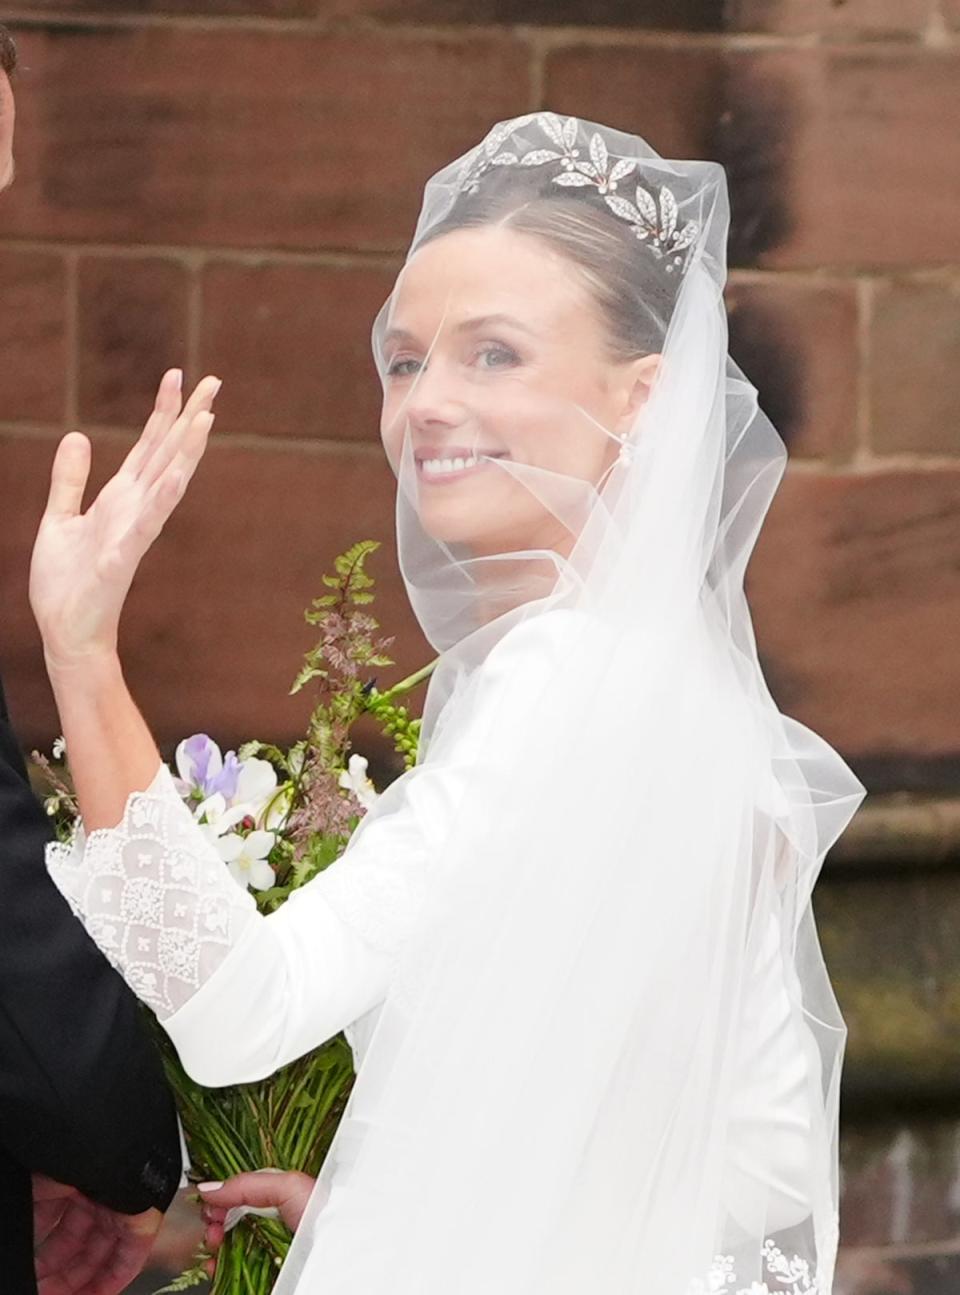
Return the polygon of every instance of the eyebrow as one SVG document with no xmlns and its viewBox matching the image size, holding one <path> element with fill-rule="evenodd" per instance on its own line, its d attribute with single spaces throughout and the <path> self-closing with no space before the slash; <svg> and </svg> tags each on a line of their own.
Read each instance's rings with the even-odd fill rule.
<svg viewBox="0 0 960 1295">
<path fill-rule="evenodd" d="M 463 321 L 454 327 L 454 332 L 461 333 L 473 332 L 492 325 L 509 325 L 533 337 L 537 335 L 534 331 L 515 317 L 504 313 L 498 313 L 475 317 Z M 389 329 L 384 336 L 384 343 L 396 341 L 416 341 L 415 335 L 407 330 L 395 327 Z"/>
</svg>

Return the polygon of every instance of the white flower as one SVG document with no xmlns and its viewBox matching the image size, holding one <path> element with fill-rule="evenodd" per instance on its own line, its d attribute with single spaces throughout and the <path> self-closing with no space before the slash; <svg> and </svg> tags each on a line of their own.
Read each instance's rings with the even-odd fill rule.
<svg viewBox="0 0 960 1295">
<path fill-rule="evenodd" d="M 368 760 L 362 756 L 355 754 L 349 758 L 347 769 L 340 774 L 338 784 L 341 788 L 352 793 L 364 809 L 369 810 L 377 800 L 378 796 L 373 784 L 367 774 Z"/>
<path fill-rule="evenodd" d="M 279 788 L 276 772 L 267 761 L 256 758 L 238 763 L 233 796 L 226 796 L 220 791 L 215 791 L 201 800 L 194 810 L 194 818 L 213 842 L 247 818 L 259 826 L 271 829 L 279 828 L 288 810 L 292 788 L 287 784 Z"/>
<path fill-rule="evenodd" d="M 212 829 L 214 836 L 218 836 L 229 829 L 239 818 L 221 826 L 227 815 L 228 809 L 226 801 L 222 794 L 216 793 L 199 803 L 194 812 L 194 817 L 198 824 L 207 829 Z"/>
<path fill-rule="evenodd" d="M 252 758 L 242 762 L 237 782 L 236 793 L 233 799 L 233 804 L 247 806 L 247 812 L 257 820 L 276 795 L 278 783 L 276 771 L 268 761 L 258 758 Z"/>
<path fill-rule="evenodd" d="M 65 753 L 65 739 L 61 736 L 54 741 L 52 748 L 52 754 L 54 759 L 62 759 Z"/>
<path fill-rule="evenodd" d="M 202 801 L 219 792 L 229 801 L 234 798 L 241 766 L 235 752 L 229 751 L 223 756 L 218 745 L 207 734 L 196 734 L 178 744 L 175 759 L 178 776 L 173 780 L 179 794 L 186 800 Z"/>
<path fill-rule="evenodd" d="M 234 879 L 244 888 L 251 887 L 257 890 L 267 890 L 275 883 L 275 874 L 267 859 L 276 839 L 274 833 L 265 831 L 253 831 L 246 838 L 230 832 L 216 840 L 216 848 Z"/>
</svg>

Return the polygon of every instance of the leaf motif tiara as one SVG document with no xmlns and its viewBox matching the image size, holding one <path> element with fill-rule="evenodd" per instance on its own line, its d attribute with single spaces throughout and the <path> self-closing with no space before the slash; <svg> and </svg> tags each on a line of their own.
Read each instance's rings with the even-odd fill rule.
<svg viewBox="0 0 960 1295">
<path fill-rule="evenodd" d="M 664 270 L 670 274 L 677 268 L 682 275 L 691 248 L 699 233 L 699 225 L 691 220 L 680 226 L 677 199 L 669 188 L 661 186 L 657 194 L 637 183 L 633 200 L 617 190 L 638 168 L 638 160 L 627 158 L 611 160 L 603 136 L 597 131 L 590 136 L 586 157 L 577 146 L 580 122 L 572 116 L 562 120 L 553 113 L 543 112 L 498 124 L 484 140 L 479 157 L 471 159 L 460 176 L 459 191 L 473 196 L 480 191 L 482 177 L 494 167 L 512 166 L 535 167 L 559 164 L 558 173 L 552 177 L 552 183 L 565 188 L 592 188 L 614 215 L 628 223 L 635 234 L 658 258 L 666 261 Z M 536 122 L 551 147 L 535 148 L 522 154 L 501 149 L 511 134 L 532 121 Z"/>
</svg>

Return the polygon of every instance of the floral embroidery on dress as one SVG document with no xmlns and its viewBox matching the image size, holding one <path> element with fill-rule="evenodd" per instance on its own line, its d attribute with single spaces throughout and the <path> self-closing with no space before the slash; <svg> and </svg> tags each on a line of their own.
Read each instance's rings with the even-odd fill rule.
<svg viewBox="0 0 960 1295">
<path fill-rule="evenodd" d="M 170 1016 L 195 993 L 231 950 L 244 926 L 257 915 L 255 901 L 233 880 L 216 849 L 197 825 L 177 791 L 168 770 L 163 765 L 149 790 L 129 797 L 122 823 L 115 829 L 94 831 L 85 839 L 81 833 L 70 845 L 52 844 L 47 847 L 47 867 L 54 882 L 101 949 L 137 995 L 163 1019 Z"/>
<path fill-rule="evenodd" d="M 826 1295 L 818 1275 L 812 1272 L 809 1261 L 797 1255 L 789 1257 L 771 1240 L 767 1238 L 762 1249 L 764 1280 L 755 1280 L 746 1286 L 738 1285 L 735 1261 L 733 1255 L 720 1255 L 716 1256 L 705 1278 L 694 1279 L 686 1295 Z"/>
</svg>

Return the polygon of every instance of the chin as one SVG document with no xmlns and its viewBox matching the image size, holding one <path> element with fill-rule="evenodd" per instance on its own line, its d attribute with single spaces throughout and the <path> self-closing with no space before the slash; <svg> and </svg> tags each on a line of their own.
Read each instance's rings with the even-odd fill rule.
<svg viewBox="0 0 960 1295">
<path fill-rule="evenodd" d="M 542 519 L 542 511 L 534 504 L 525 488 L 510 479 L 484 472 L 476 478 L 439 485 L 421 485 L 417 504 L 419 520 L 425 532 L 438 542 L 461 545 L 478 554 L 504 553 L 527 547 L 526 542 L 537 529 L 537 521 Z"/>
<path fill-rule="evenodd" d="M 472 549 L 482 540 L 483 528 L 477 524 L 477 517 L 465 518 L 462 509 L 458 514 L 446 508 L 425 507 L 419 510 L 419 519 L 424 531 L 433 539 L 441 543 L 465 546 Z"/>
<path fill-rule="evenodd" d="M 469 555 L 479 557 L 520 553 L 531 549 L 554 548 L 553 538 L 545 533 L 545 518 L 538 514 L 539 527 L 526 517 L 517 518 L 511 528 L 509 519 L 502 511 L 490 515 L 482 516 L 475 512 L 466 516 L 463 510 L 428 507 L 420 509 L 419 519 L 424 532 L 437 542 L 462 548 Z"/>
</svg>

